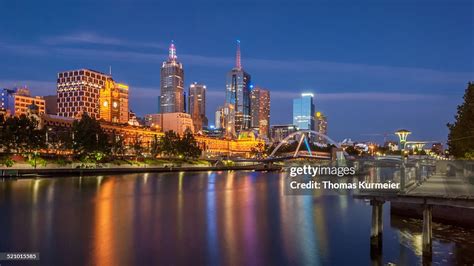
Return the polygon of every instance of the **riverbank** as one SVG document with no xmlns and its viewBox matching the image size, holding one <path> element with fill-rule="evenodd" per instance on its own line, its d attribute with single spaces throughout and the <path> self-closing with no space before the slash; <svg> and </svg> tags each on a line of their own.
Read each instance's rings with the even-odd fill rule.
<svg viewBox="0 0 474 266">
<path fill-rule="evenodd" d="M 44 177 L 53 177 L 76 176 L 110 174 L 137 173 L 168 172 L 181 172 L 210 171 L 236 171 L 240 170 L 255 171 L 280 171 L 282 166 L 274 165 L 256 164 L 258 165 L 245 165 L 223 166 L 162 166 L 156 167 L 152 166 L 134 167 L 118 167 L 96 168 L 52 168 L 30 169 L 0 169 L 0 176 L 3 178 L 21 178 Z"/>
</svg>

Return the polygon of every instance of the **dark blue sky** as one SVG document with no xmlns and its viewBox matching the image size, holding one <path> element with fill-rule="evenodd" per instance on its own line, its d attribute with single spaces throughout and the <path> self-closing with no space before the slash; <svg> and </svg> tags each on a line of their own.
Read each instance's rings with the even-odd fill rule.
<svg viewBox="0 0 474 266">
<path fill-rule="evenodd" d="M 17 1 L 0 1 L 0 88 L 28 84 L 35 95 L 55 94 L 55 78 L 58 71 L 80 68 L 90 68 L 106 72 L 111 64 L 114 78 L 131 86 L 131 108 L 141 115 L 156 111 L 159 92 L 159 74 L 161 63 L 165 58 L 170 40 L 175 40 L 179 60 L 184 64 L 186 86 L 195 80 L 208 85 L 208 117 L 213 121 L 215 108 L 224 102 L 225 74 L 234 65 L 235 39 L 241 39 L 243 68 L 252 75 L 253 84 L 268 88 L 272 95 L 271 124 L 291 123 L 291 99 L 305 90 L 316 94 L 316 108 L 326 114 L 329 120 L 329 136 L 335 139 L 374 140 L 381 141 L 385 132 L 391 133 L 398 128 L 407 128 L 413 131 L 412 139 L 445 141 L 447 132 L 446 123 L 451 121 L 469 80 L 474 80 L 474 2 L 470 0 L 323 1 L 162 1 L 110 1 L 32 1 L 28 4 Z"/>
</svg>

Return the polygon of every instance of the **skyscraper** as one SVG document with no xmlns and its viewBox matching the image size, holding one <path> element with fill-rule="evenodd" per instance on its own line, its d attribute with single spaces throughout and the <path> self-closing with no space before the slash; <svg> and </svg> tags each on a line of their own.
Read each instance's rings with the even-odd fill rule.
<svg viewBox="0 0 474 266">
<path fill-rule="evenodd" d="M 188 98 L 189 100 L 188 109 L 192 119 L 193 119 L 194 129 L 196 132 L 203 129 L 203 128 L 207 128 L 208 124 L 208 120 L 206 116 L 206 86 L 195 82 L 189 86 Z"/>
<path fill-rule="evenodd" d="M 161 78 L 160 83 L 161 95 L 159 101 L 159 109 L 161 113 L 185 112 L 184 84 L 184 74 L 183 67 L 181 63 L 177 61 L 176 49 L 174 43 L 172 42 L 169 48 L 169 56 L 167 60 L 163 62 L 161 69 Z"/>
<path fill-rule="evenodd" d="M 315 112 L 315 107 L 313 101 L 313 94 L 309 93 L 302 93 L 300 98 L 293 99 L 293 124 L 300 130 L 315 130 L 315 120 L 314 116 Z"/>
<path fill-rule="evenodd" d="M 320 112 L 316 112 L 316 131 L 317 131 L 322 134 L 327 135 L 327 117 Z M 324 138 L 318 135 L 317 140 L 320 143 L 327 143 L 327 140 Z"/>
<path fill-rule="evenodd" d="M 268 90 L 258 87 L 254 87 L 251 91 L 250 95 L 251 101 L 251 127 L 258 128 L 260 135 L 264 137 L 268 138 L 269 134 L 270 114 L 270 93 Z"/>
<path fill-rule="evenodd" d="M 228 117 L 225 119 L 226 123 L 225 127 L 227 135 L 234 135 L 242 130 L 249 129 L 251 125 L 250 110 L 250 90 L 251 76 L 243 70 L 241 63 L 240 41 L 237 42 L 236 61 L 235 67 L 227 74 L 226 87 L 225 107 L 232 111 L 227 112 Z"/>
</svg>

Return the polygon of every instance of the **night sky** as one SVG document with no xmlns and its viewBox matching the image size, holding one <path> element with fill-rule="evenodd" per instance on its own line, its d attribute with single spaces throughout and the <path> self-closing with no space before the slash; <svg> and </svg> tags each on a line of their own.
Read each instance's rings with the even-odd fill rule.
<svg viewBox="0 0 474 266">
<path fill-rule="evenodd" d="M 108 72 L 111 65 L 114 80 L 130 84 L 131 109 L 140 115 L 156 112 L 161 62 L 166 59 L 168 46 L 172 39 L 176 43 L 178 59 L 184 64 L 186 86 L 195 81 L 208 85 L 207 115 L 213 124 L 216 107 L 224 103 L 225 75 L 234 66 L 235 44 L 237 39 L 241 40 L 243 68 L 252 75 L 252 84 L 270 89 L 272 99 L 271 124 L 292 123 L 291 99 L 303 92 L 314 92 L 316 109 L 328 115 L 328 135 L 337 141 L 346 138 L 363 141 L 373 140 L 381 142 L 386 132 L 389 139 L 396 139 L 392 132 L 402 127 L 412 130 L 411 140 L 438 140 L 444 142 L 447 134 L 446 122 L 452 121 L 468 81 L 474 80 L 474 2 L 470 0 L 323 1 L 70 1 L 31 1 L 27 4 L 19 1 L 0 1 L 0 87 L 29 85 L 34 95 L 55 94 L 55 78 L 58 71 L 87 68 Z"/>
</svg>

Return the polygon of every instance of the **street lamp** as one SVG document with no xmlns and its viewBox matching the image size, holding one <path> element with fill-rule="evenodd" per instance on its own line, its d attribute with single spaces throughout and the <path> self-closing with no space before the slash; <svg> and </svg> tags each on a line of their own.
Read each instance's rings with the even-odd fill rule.
<svg viewBox="0 0 474 266">
<path fill-rule="evenodd" d="M 401 160 L 400 179 L 400 183 L 401 191 L 403 194 L 405 187 L 405 160 L 404 156 L 405 150 L 405 146 L 407 139 L 408 135 L 412 133 L 411 132 L 405 129 L 401 129 L 395 132 L 395 134 L 399 137 L 399 141 L 402 148 L 401 149 Z"/>
<path fill-rule="evenodd" d="M 405 129 L 401 129 L 395 132 L 395 133 L 399 138 L 400 145 L 402 146 L 402 151 L 403 153 L 405 149 L 405 145 L 407 140 L 408 135 L 409 135 L 412 133 L 408 130 Z"/>
</svg>

